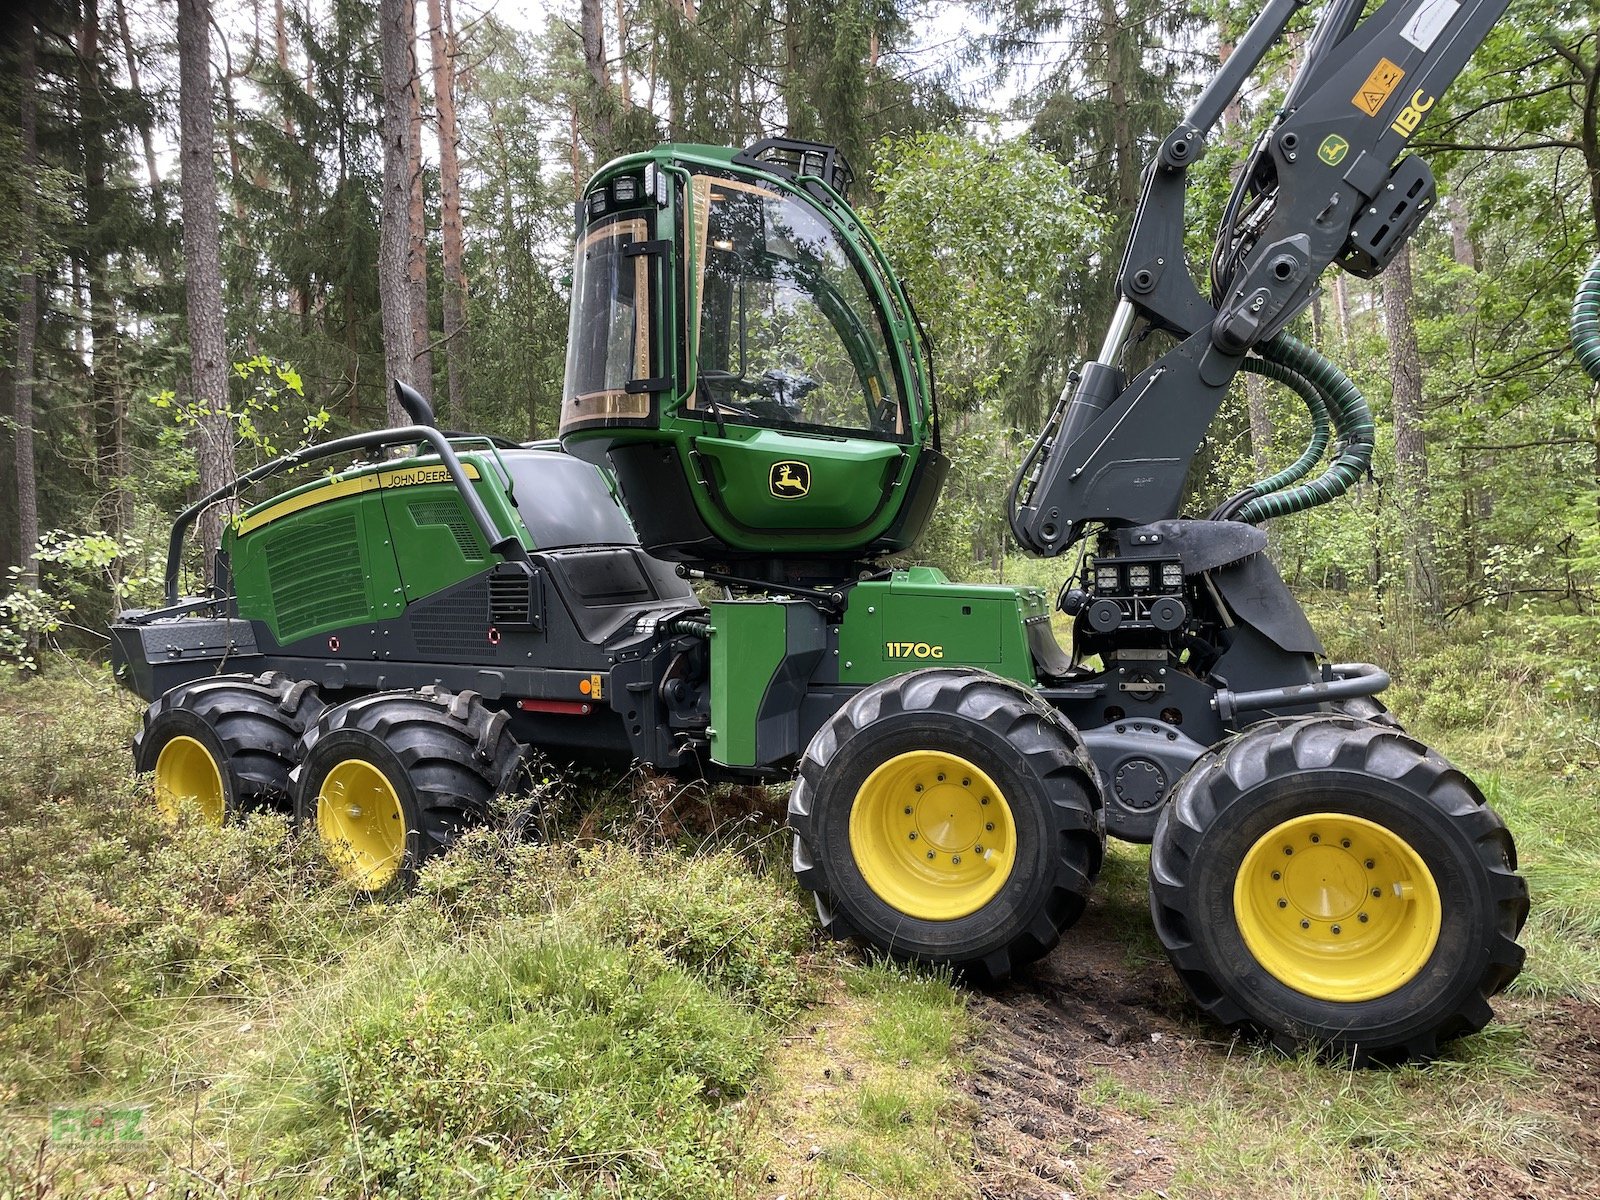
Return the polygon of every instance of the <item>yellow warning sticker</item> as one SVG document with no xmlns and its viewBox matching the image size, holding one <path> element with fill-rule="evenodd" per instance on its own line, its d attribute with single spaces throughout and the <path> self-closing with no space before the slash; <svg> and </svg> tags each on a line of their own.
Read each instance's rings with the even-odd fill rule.
<svg viewBox="0 0 1600 1200">
<path fill-rule="evenodd" d="M 1386 58 L 1380 58 L 1378 62 L 1352 99 L 1352 103 L 1368 116 L 1376 117 L 1404 76 L 1405 70 Z"/>
</svg>

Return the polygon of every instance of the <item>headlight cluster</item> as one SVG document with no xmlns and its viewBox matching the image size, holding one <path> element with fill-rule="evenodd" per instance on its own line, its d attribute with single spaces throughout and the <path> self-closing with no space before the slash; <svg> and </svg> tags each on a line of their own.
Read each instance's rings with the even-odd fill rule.
<svg viewBox="0 0 1600 1200">
<path fill-rule="evenodd" d="M 1184 575 L 1181 563 L 1176 561 L 1159 562 L 1143 561 L 1125 562 L 1104 560 L 1096 563 L 1093 573 L 1094 589 L 1097 594 L 1114 596 L 1158 592 L 1181 592 L 1184 585 Z"/>
</svg>

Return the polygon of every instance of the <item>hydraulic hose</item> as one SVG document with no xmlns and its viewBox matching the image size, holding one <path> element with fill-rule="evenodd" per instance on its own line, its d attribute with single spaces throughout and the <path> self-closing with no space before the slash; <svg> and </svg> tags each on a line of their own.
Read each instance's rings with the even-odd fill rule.
<svg viewBox="0 0 1600 1200">
<path fill-rule="evenodd" d="M 1243 370 L 1289 387 L 1306 402 L 1313 424 L 1312 437 L 1299 459 L 1288 467 L 1249 486 L 1250 498 L 1259 498 L 1281 490 L 1302 480 L 1322 458 L 1330 439 L 1330 420 L 1327 407 L 1315 385 L 1299 373 L 1269 359 L 1251 358 L 1244 363 Z"/>
<path fill-rule="evenodd" d="M 1243 505 L 1233 519 L 1253 524 L 1266 519 L 1298 512 L 1327 502 L 1345 493 L 1369 470 L 1374 448 L 1375 428 L 1369 406 L 1355 384 L 1338 367 L 1312 347 L 1283 331 L 1259 347 L 1262 358 L 1309 383 L 1319 394 L 1339 438 L 1339 454 L 1322 474 L 1305 483 L 1261 495 Z M 1287 471 L 1301 467 L 1299 461 Z"/>
<path fill-rule="evenodd" d="M 1330 439 L 1329 415 L 1320 392 L 1304 377 L 1278 364 L 1254 356 L 1243 363 L 1242 369 L 1286 386 L 1298 394 L 1305 403 L 1313 423 L 1313 432 L 1305 450 L 1297 460 L 1287 468 L 1249 485 L 1227 498 L 1208 515 L 1209 520 L 1232 520 L 1245 504 L 1299 482 L 1320 461 Z"/>
<path fill-rule="evenodd" d="M 1591 379 L 1600 382 L 1600 255 L 1591 262 L 1581 283 L 1572 306 L 1570 329 L 1572 345 L 1582 366 Z"/>
</svg>

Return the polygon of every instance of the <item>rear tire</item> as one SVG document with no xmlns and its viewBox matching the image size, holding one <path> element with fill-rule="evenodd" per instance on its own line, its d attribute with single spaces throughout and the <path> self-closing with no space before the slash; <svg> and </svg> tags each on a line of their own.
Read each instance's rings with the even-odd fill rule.
<svg viewBox="0 0 1600 1200">
<path fill-rule="evenodd" d="M 256 676 L 240 674 L 210 677 L 173 687 L 149 706 L 132 744 L 136 772 L 155 772 L 157 804 L 165 820 L 174 821 L 183 807 L 195 807 L 209 824 L 218 825 L 252 807 L 288 807 L 289 777 L 300 738 L 324 707 L 313 685 L 273 671 Z"/>
<path fill-rule="evenodd" d="M 509 733 L 507 713 L 490 711 L 475 693 L 429 688 L 368 695 L 325 711 L 302 739 L 302 760 L 293 773 L 296 819 L 303 828 L 316 830 L 325 851 L 345 879 L 368 894 L 412 886 L 423 864 L 449 847 L 464 828 L 487 820 L 494 797 L 523 789 L 527 748 Z"/>
<path fill-rule="evenodd" d="M 1075 732 L 1058 712 L 1018 685 L 982 670 L 935 668 L 886 679 L 855 696 L 814 736 L 803 757 L 789 803 L 794 868 L 800 885 L 814 893 L 823 927 L 836 937 L 858 937 L 897 957 L 940 963 L 997 980 L 1049 951 L 1081 913 L 1104 855 L 1104 825 L 1095 770 Z"/>
<path fill-rule="evenodd" d="M 1431 1058 L 1444 1041 L 1482 1028 L 1492 1017 L 1488 1001 L 1519 973 L 1525 953 L 1515 940 L 1528 912 L 1527 886 L 1516 873 L 1516 851 L 1509 832 L 1469 779 L 1430 749 L 1394 729 L 1338 715 L 1252 728 L 1206 753 L 1180 780 L 1158 826 L 1151 856 L 1150 895 L 1156 931 L 1186 987 L 1202 1010 L 1222 1024 L 1261 1031 L 1283 1049 L 1314 1047 L 1360 1062 Z"/>
</svg>

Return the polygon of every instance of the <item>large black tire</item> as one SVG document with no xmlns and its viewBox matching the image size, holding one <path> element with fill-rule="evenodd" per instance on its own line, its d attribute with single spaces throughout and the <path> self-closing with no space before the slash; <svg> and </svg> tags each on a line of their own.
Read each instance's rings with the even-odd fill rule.
<svg viewBox="0 0 1600 1200">
<path fill-rule="evenodd" d="M 1081 913 L 1104 856 L 1104 824 L 1095 768 L 1069 722 L 1030 691 L 986 671 L 936 667 L 899 676 L 866 688 L 835 714 L 813 738 L 801 761 L 789 804 L 794 870 L 801 886 L 813 892 L 824 929 L 839 938 L 858 937 L 897 957 L 950 965 L 967 973 L 998 979 L 1050 950 Z M 918 876 L 921 855 L 938 860 L 926 881 Z M 986 794 L 985 780 L 1000 792 L 994 805 Z M 973 837 L 995 839 L 987 851 Z"/>
<path fill-rule="evenodd" d="M 289 807 L 289 777 L 302 734 L 325 707 L 313 685 L 273 671 L 256 676 L 237 674 L 210 677 L 175 686 L 149 706 L 132 744 L 136 772 L 156 772 L 157 800 L 165 816 L 175 819 L 177 808 L 187 801 L 196 805 L 207 820 L 217 824 L 252 807 Z M 208 781 L 201 796 L 194 788 L 174 785 L 185 773 Z"/>
<path fill-rule="evenodd" d="M 1397 730 L 1346 717 L 1327 716 L 1252 728 L 1206 753 L 1180 780 L 1157 828 L 1151 856 L 1150 891 L 1155 928 L 1181 978 L 1201 1010 L 1222 1024 L 1262 1032 L 1283 1049 L 1314 1047 L 1359 1062 L 1430 1058 L 1446 1040 L 1481 1029 L 1492 1016 L 1488 1000 L 1518 975 L 1525 953 L 1515 940 L 1529 910 L 1526 884 L 1517 874 L 1514 840 L 1473 783 L 1441 756 Z"/>
<path fill-rule="evenodd" d="M 326 710 L 302 739 L 301 759 L 292 776 L 297 823 L 316 832 L 343 876 L 361 890 L 373 893 L 410 888 L 423 864 L 447 848 L 465 827 L 487 820 L 495 796 L 520 791 L 525 785 L 527 748 L 510 734 L 507 713 L 489 710 L 476 693 L 429 688 L 372 694 Z"/>
</svg>

